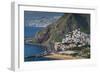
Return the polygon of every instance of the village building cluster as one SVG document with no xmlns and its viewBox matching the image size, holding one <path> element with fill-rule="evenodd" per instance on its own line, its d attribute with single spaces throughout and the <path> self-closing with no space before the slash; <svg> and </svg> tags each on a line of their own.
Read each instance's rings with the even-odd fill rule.
<svg viewBox="0 0 100 73">
<path fill-rule="evenodd" d="M 85 33 L 80 31 L 80 29 L 75 29 L 77 30 L 73 30 L 73 31 L 68 33 L 68 34 L 65 35 L 65 38 L 62 39 L 62 42 L 55 42 L 55 46 L 54 46 L 56 51 L 59 50 L 65 51 L 64 50 L 76 47 L 81 47 L 86 45 L 90 45 L 90 36 L 89 35 Z"/>
</svg>

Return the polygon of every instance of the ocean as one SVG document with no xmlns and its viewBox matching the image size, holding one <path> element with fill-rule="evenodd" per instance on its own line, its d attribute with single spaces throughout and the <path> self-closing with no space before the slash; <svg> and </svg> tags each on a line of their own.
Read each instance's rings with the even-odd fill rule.
<svg viewBox="0 0 100 73">
<path fill-rule="evenodd" d="M 41 57 L 34 57 L 34 55 L 40 55 L 44 53 L 45 49 L 44 47 L 37 45 L 28 44 L 24 43 L 24 60 L 25 62 L 29 61 L 27 62 L 32 61 L 39 61 L 50 60 L 52 59 Z M 24 27 L 24 38 L 34 38 L 34 37 L 37 32 L 42 30 L 44 28 L 42 27 Z"/>
</svg>

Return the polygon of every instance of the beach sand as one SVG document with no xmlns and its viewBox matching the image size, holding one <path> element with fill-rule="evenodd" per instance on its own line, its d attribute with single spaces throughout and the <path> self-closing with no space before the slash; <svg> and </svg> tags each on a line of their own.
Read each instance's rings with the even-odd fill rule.
<svg viewBox="0 0 100 73">
<path fill-rule="evenodd" d="M 52 54 L 50 55 L 45 56 L 43 57 L 49 58 L 61 60 L 66 60 L 77 59 L 77 58 L 70 55 L 66 55 L 58 54 Z"/>
</svg>

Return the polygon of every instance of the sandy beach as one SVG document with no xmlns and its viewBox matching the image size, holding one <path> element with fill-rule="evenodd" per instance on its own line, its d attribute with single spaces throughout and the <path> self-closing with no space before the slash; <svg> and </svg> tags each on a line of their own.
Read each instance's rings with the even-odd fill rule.
<svg viewBox="0 0 100 73">
<path fill-rule="evenodd" d="M 75 59 L 77 58 L 70 55 L 66 55 L 58 54 L 52 54 L 50 55 L 45 56 L 43 57 L 49 58 L 62 60 L 68 60 Z"/>
</svg>

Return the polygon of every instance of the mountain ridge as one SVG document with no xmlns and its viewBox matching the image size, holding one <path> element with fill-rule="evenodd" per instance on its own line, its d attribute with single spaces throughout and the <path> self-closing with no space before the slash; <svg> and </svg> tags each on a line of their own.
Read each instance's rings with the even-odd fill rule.
<svg viewBox="0 0 100 73">
<path fill-rule="evenodd" d="M 90 24 L 89 26 L 90 20 L 89 22 L 90 17 L 86 15 L 82 14 L 84 15 L 80 14 L 66 13 L 55 22 L 49 25 L 44 29 L 36 33 L 35 37 L 32 38 L 32 43 L 38 43 L 43 45 L 48 46 L 51 44 L 54 44 L 56 42 L 61 42 L 62 41 L 62 37 L 63 38 L 66 36 L 64 35 L 76 29 L 80 28 L 80 31 L 90 34 Z"/>
</svg>

